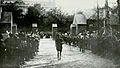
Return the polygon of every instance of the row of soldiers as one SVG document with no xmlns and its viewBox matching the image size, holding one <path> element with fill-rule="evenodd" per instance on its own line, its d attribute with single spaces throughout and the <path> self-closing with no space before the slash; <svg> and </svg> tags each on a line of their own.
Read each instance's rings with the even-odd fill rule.
<svg viewBox="0 0 120 68">
<path fill-rule="evenodd" d="M 90 34 L 86 32 L 82 32 L 84 33 L 79 33 L 79 34 L 75 36 L 65 35 L 61 35 L 63 39 L 66 44 L 72 46 L 79 47 L 79 48 L 81 52 L 85 52 L 85 49 L 91 49 L 91 43 L 90 45 L 91 40 L 96 39 L 97 36 L 95 32 L 94 32 Z"/>
<path fill-rule="evenodd" d="M 34 34 L 34 36 L 32 32 L 32 34 L 26 34 L 25 32 L 21 32 L 17 34 L 12 35 L 14 34 L 9 34 L 9 37 L 3 41 L 2 42 L 2 38 L 1 37 L 0 48 L 0 53 L 1 51 L 0 56 L 0 62 L 1 60 L 0 65 L 1 63 L 0 67 L 1 66 L 0 68 L 7 68 L 6 66 L 10 64 L 12 64 L 10 65 L 14 67 L 12 68 L 16 68 L 20 67 L 20 65 L 24 64 L 24 62 L 29 60 L 35 56 L 37 54 L 39 46 L 39 37 L 36 37 L 38 36 Z"/>
</svg>

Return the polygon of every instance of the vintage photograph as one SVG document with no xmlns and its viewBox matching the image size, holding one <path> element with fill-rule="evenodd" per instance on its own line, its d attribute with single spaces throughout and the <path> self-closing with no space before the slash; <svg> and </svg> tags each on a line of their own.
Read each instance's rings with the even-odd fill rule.
<svg viewBox="0 0 120 68">
<path fill-rule="evenodd" d="M 120 0 L 0 0 L 0 68 L 120 68 Z"/>
</svg>

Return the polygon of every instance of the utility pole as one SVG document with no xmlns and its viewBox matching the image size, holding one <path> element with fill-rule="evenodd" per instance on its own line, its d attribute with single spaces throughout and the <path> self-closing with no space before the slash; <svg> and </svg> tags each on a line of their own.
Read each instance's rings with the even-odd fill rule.
<svg viewBox="0 0 120 68">
<path fill-rule="evenodd" d="M 1 22 L 2 12 L 2 8 L 3 0 L 0 0 L 0 20 Z"/>
<path fill-rule="evenodd" d="M 100 27 L 99 22 L 99 7 L 98 0 L 97 1 L 97 18 L 98 30 L 98 34 L 99 36 L 99 31 Z"/>
<path fill-rule="evenodd" d="M 110 32 L 109 35 L 112 35 L 112 28 L 110 24 L 110 22 L 109 11 L 108 0 L 106 0 L 105 7 L 105 12 L 106 10 L 105 15 L 106 13 L 105 22 L 105 28 L 107 25 L 107 29 L 108 29 L 110 30 L 106 30 Z"/>
<path fill-rule="evenodd" d="M 117 7 L 118 11 L 117 11 L 119 19 L 119 25 L 120 23 L 120 0 L 117 0 L 117 4 L 118 6 Z"/>
<path fill-rule="evenodd" d="M 105 20 L 105 26 L 108 26 L 109 24 L 109 11 L 108 0 L 106 0 L 105 5 L 105 15 L 106 13 L 105 17 L 106 15 Z"/>
<path fill-rule="evenodd" d="M 108 0 L 105 0 L 105 4 L 104 13 L 104 30 L 103 34 L 107 33 L 106 32 L 106 26 L 109 26 L 109 9 L 108 4 Z"/>
</svg>

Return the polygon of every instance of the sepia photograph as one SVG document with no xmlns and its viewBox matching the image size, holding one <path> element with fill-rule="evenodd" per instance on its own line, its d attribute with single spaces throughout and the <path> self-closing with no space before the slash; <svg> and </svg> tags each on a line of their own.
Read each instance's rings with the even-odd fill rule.
<svg viewBox="0 0 120 68">
<path fill-rule="evenodd" d="M 0 0 L 0 68 L 120 68 L 120 0 Z"/>
</svg>

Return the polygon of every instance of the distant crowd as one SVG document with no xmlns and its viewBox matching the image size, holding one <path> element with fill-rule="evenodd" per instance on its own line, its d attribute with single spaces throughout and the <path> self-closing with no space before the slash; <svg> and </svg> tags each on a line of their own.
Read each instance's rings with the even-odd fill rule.
<svg viewBox="0 0 120 68">
<path fill-rule="evenodd" d="M 97 54 L 103 56 L 110 56 L 114 57 L 116 56 L 120 56 L 120 32 L 118 31 L 117 31 L 112 32 L 112 34 L 105 32 L 107 33 L 103 32 L 100 32 L 98 35 L 98 31 L 93 31 L 91 32 L 87 31 L 83 31 L 85 32 L 81 32 L 77 35 L 76 36 L 72 36 L 68 33 L 62 34 L 63 33 L 58 33 L 60 37 L 61 39 L 62 37 L 63 42 L 68 45 L 76 47 L 78 47 L 80 51 L 84 53 L 86 50 L 90 50 L 92 53 Z"/>
<path fill-rule="evenodd" d="M 63 34 L 59 33 L 58 33 L 61 37 L 63 40 L 65 44 L 76 47 L 79 47 L 80 51 L 84 53 L 85 51 L 85 49 L 91 49 L 90 41 L 92 41 L 92 39 L 96 39 L 97 37 L 97 32 L 93 31 L 94 32 L 90 33 L 86 31 L 87 32 L 82 32 L 75 36 L 72 36 L 68 33 Z"/>
</svg>

